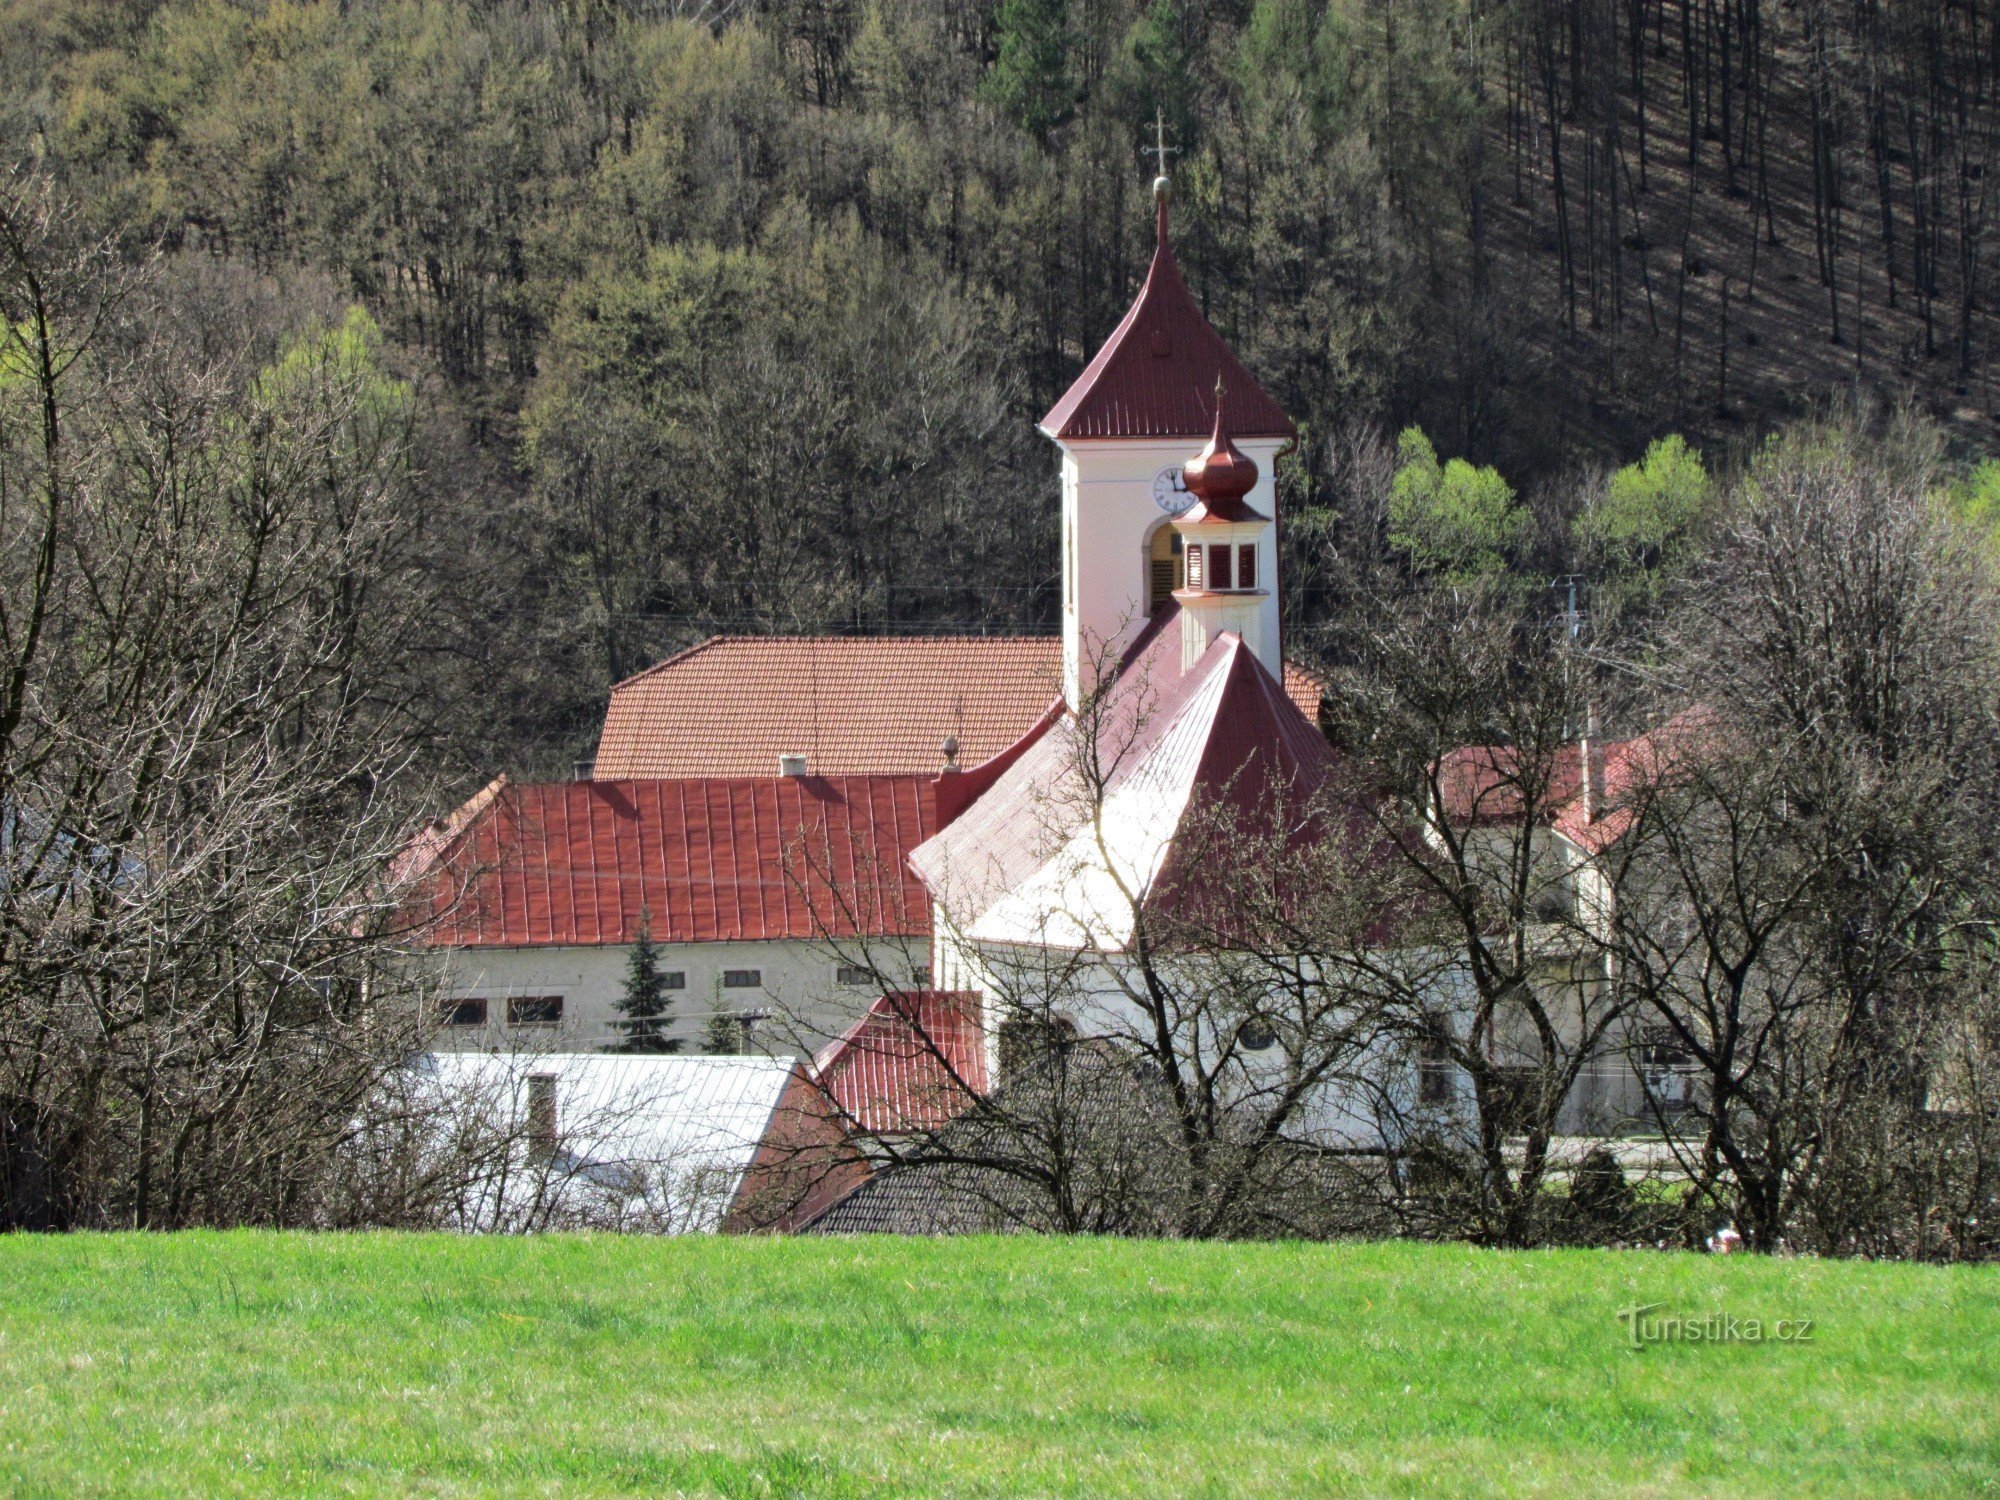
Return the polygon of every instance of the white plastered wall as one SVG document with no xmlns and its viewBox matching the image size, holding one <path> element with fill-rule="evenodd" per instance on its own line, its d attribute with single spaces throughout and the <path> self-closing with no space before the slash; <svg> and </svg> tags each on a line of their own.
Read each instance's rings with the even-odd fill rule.
<svg viewBox="0 0 2000 1500">
<path fill-rule="evenodd" d="M 784 1056 L 831 1041 L 862 1015 L 882 986 L 838 983 L 836 956 L 812 944 L 798 941 L 657 945 L 659 970 L 685 974 L 685 987 L 668 991 L 672 1007 L 670 1034 L 682 1039 L 686 1050 L 699 1051 L 707 1022 L 716 1012 L 762 1012 L 769 1018 L 751 1027 L 752 1051 Z M 449 1027 L 438 1037 L 438 1046 L 580 1051 L 598 1050 L 617 1038 L 618 1002 L 623 993 L 631 949 L 624 945 L 544 946 L 453 950 L 444 961 L 442 993 L 447 1000 L 485 999 L 488 1017 L 485 1027 Z M 868 954 L 882 978 L 900 987 L 914 983 L 913 966 L 930 962 L 928 939 L 914 938 L 905 943 L 879 943 Z M 509 998 L 557 996 L 564 1000 L 558 1026 L 509 1026 L 507 1016 Z M 758 970 L 762 982 L 753 987 L 724 987 L 727 970 Z"/>
<path fill-rule="evenodd" d="M 1165 514 L 1154 500 L 1153 485 L 1161 470 L 1180 467 L 1204 447 L 1205 438 L 1178 438 L 1167 440 L 1071 440 L 1063 443 L 1064 692 L 1074 706 L 1091 685 L 1085 676 L 1101 659 L 1115 659 L 1144 625 L 1148 585 L 1147 541 Z M 1269 671 L 1282 680 L 1274 526 L 1259 541 L 1258 574 L 1269 590 L 1261 602 L 1254 649 Z M 1239 440 L 1238 447 L 1258 465 L 1258 480 L 1247 501 L 1266 517 L 1276 517 L 1274 470 L 1280 439 Z"/>
</svg>

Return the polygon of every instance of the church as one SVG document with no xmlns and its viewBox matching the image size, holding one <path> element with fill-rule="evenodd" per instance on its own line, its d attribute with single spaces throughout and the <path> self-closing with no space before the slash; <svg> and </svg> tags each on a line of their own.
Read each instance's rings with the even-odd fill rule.
<svg viewBox="0 0 2000 1500">
<path fill-rule="evenodd" d="M 1319 682 L 1283 657 L 1275 467 L 1296 429 L 1205 318 L 1174 260 L 1166 179 L 1156 182 L 1156 242 L 1148 274 L 1123 320 L 1038 427 L 1061 454 L 1062 611 L 1060 636 L 718 636 L 613 686 L 594 762 L 572 783 L 513 784 L 501 777 L 422 833 L 398 863 L 398 879 L 423 892 L 423 942 L 446 960 L 445 1047 L 595 1049 L 615 1044 L 626 959 L 642 928 L 659 948 L 676 1039 L 691 1048 L 730 1032 L 742 1051 L 794 1051 L 836 1043 L 889 988 L 992 994 L 995 961 L 1035 944 L 1112 953 L 1131 935 L 1116 892 L 1170 900 L 1176 830 L 1190 810 L 1220 795 L 1249 796 L 1268 777 L 1310 784 L 1331 754 L 1317 727 Z M 1051 800 L 1084 714 L 1115 704 L 1124 743 L 1089 830 Z M 984 1014 L 989 1070 L 998 1074 L 1001 1016 Z"/>
</svg>

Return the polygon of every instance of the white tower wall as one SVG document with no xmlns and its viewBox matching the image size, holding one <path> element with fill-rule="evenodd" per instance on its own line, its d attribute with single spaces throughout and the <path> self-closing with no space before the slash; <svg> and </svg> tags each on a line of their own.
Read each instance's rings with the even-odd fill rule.
<svg viewBox="0 0 2000 1500">
<path fill-rule="evenodd" d="M 1063 651 L 1065 699 L 1073 710 L 1094 685 L 1091 670 L 1103 660 L 1113 665 L 1145 624 L 1149 581 L 1147 544 L 1157 525 L 1170 517 L 1154 500 L 1154 482 L 1164 469 L 1178 470 L 1207 440 L 1203 437 L 1135 440 L 1070 440 L 1063 443 Z M 1272 674 L 1282 680 L 1275 527 L 1268 527 L 1258 548 L 1259 586 L 1265 589 L 1254 635 L 1245 630 L 1245 641 Z M 1274 473 L 1280 439 L 1237 439 L 1237 447 L 1257 464 L 1258 478 L 1246 501 L 1264 516 L 1276 516 Z"/>
</svg>

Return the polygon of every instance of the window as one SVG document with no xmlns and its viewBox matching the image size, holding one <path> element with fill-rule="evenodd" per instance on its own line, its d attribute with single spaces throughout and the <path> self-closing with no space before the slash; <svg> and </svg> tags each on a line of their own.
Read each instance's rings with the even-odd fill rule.
<svg viewBox="0 0 2000 1500">
<path fill-rule="evenodd" d="M 1181 535 L 1169 524 L 1160 527 L 1154 534 L 1149 547 L 1149 614 L 1168 604 L 1174 591 L 1182 586 L 1183 544 Z"/>
<path fill-rule="evenodd" d="M 1232 589 L 1231 548 L 1223 543 L 1209 547 L 1209 588 L 1213 590 L 1227 590 Z"/>
<path fill-rule="evenodd" d="M 673 990 L 684 990 L 687 986 L 687 976 L 685 971 L 679 970 L 661 971 L 659 977 L 662 988 Z"/>
<path fill-rule="evenodd" d="M 1254 544 L 1244 544 L 1237 548 L 1237 587 L 1248 590 L 1257 588 L 1256 548 Z"/>
<path fill-rule="evenodd" d="M 1257 1052 L 1267 1051 L 1276 1045 L 1277 1037 L 1276 1031 L 1269 1022 L 1259 1017 L 1251 1017 L 1243 1023 L 1238 1032 L 1239 1043 L 1246 1051 Z"/>
<path fill-rule="evenodd" d="M 1061 1016 L 1019 1016 L 1002 1023 L 999 1036 L 999 1065 L 1001 1077 L 1005 1080 L 1060 1053 L 1077 1039 L 1077 1029 L 1073 1021 Z"/>
<path fill-rule="evenodd" d="M 911 978 L 914 986 L 921 989 L 928 989 L 932 983 L 932 970 L 930 965 L 926 964 L 912 965 Z"/>
<path fill-rule="evenodd" d="M 563 998 L 559 996 L 513 997 L 508 1000 L 508 1023 L 513 1026 L 554 1026 L 561 1021 L 563 1010 Z"/>
<path fill-rule="evenodd" d="M 1421 1105 L 1436 1106 L 1451 1104 L 1455 1092 L 1451 1062 L 1444 1038 L 1437 1036 L 1425 1037 L 1420 1046 L 1418 1062 L 1418 1100 Z"/>
<path fill-rule="evenodd" d="M 869 987 L 873 981 L 872 973 L 867 967 L 851 965 L 839 965 L 836 970 L 836 981 L 839 985 L 847 987 Z"/>
<path fill-rule="evenodd" d="M 1639 1071 L 1648 1098 L 1661 1110 L 1670 1113 L 1688 1108 L 1690 1077 L 1695 1061 L 1680 1047 L 1672 1027 L 1650 1026 L 1642 1032 L 1639 1056 Z"/>
<path fill-rule="evenodd" d="M 488 1002 L 483 998 L 466 998 L 447 1001 L 444 1007 L 445 1024 L 454 1027 L 480 1027 L 486 1024 L 488 1016 Z"/>
<path fill-rule="evenodd" d="M 753 988 L 762 987 L 761 970 L 755 969 L 729 969 L 722 972 L 722 984 L 724 988 Z"/>
<path fill-rule="evenodd" d="M 1188 549 L 1186 555 L 1186 571 L 1187 587 L 1191 590 L 1201 590 L 1205 588 L 1203 561 L 1204 549 L 1198 545 Z"/>
</svg>

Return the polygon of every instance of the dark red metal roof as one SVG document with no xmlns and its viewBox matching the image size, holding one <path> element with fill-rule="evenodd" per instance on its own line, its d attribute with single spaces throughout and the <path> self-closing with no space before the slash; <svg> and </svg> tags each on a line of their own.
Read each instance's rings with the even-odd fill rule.
<svg viewBox="0 0 2000 1500">
<path fill-rule="evenodd" d="M 670 943 L 926 934 L 930 927 L 924 890 L 907 868 L 906 853 L 936 830 L 935 793 L 929 777 L 805 777 L 553 782 L 490 789 L 449 846 L 431 860 L 412 896 L 430 944 L 445 946 L 624 944 L 635 939 L 644 910 L 654 939 Z"/>
<path fill-rule="evenodd" d="M 1225 389 L 1223 402 L 1230 431 L 1242 437 L 1294 437 L 1297 431 L 1283 410 L 1265 393 L 1206 319 L 1179 272 L 1167 238 L 1165 198 L 1158 207 L 1156 252 L 1141 292 L 1113 334 L 1039 426 L 1054 439 L 1200 436 L 1211 432 L 1218 378 Z"/>
<path fill-rule="evenodd" d="M 872 1134 L 937 1129 L 965 1111 L 987 1089 L 986 1052 L 978 995 L 966 992 L 914 991 L 886 994 L 875 1001 L 866 1015 L 819 1057 L 815 1070 L 820 1086 L 845 1117 Z"/>
</svg>

